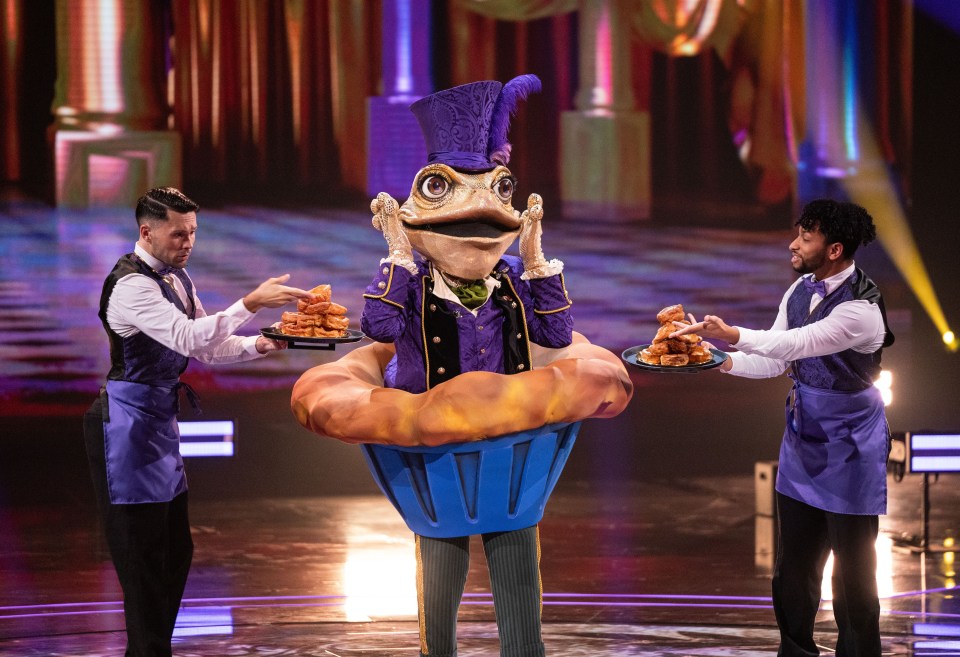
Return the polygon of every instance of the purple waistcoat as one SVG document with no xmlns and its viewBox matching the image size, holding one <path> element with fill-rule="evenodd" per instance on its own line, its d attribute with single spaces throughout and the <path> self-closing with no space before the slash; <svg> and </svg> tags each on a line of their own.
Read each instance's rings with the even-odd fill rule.
<svg viewBox="0 0 960 657">
<path fill-rule="evenodd" d="M 780 450 L 777 489 L 780 493 L 826 511 L 848 514 L 879 515 L 886 512 L 886 464 L 889 446 L 889 432 L 879 391 L 872 384 L 880 369 L 881 349 L 872 354 L 863 354 L 850 350 L 819 357 L 801 359 L 792 363 L 793 389 L 786 408 L 786 425 Z M 866 299 L 884 308 L 876 286 L 858 269 L 809 313 L 811 294 L 803 285 L 798 285 L 787 301 L 788 326 L 792 329 L 826 318 L 839 303 L 856 299 Z M 885 346 L 893 342 L 890 330 Z"/>
<path fill-rule="evenodd" d="M 128 337 L 121 337 L 109 327 L 106 316 L 107 305 L 116 283 L 125 276 L 138 273 L 156 280 L 164 298 L 193 319 L 195 308 L 187 312 L 175 291 L 150 267 L 133 253 L 120 259 L 105 281 L 101 297 L 99 315 L 110 339 L 111 365 L 103 397 L 104 434 L 107 483 L 111 504 L 131 504 L 169 501 L 188 489 L 180 450 L 178 424 L 180 376 L 187 366 L 189 358 L 173 351 L 141 332 Z M 188 292 L 188 298 L 192 298 L 192 287 L 187 276 L 177 272 Z"/>
<path fill-rule="evenodd" d="M 530 369 L 529 342 L 554 349 L 569 345 L 572 340 L 572 316 L 562 274 L 529 281 L 520 279 L 523 270 L 520 258 L 505 255 L 493 270 L 501 284 L 479 309 L 476 315 L 456 304 L 434 296 L 429 263 L 419 261 L 417 275 L 389 264 L 383 264 L 364 295 L 365 303 L 360 327 L 371 339 L 396 345 L 396 355 L 385 371 L 385 386 L 420 393 L 462 372 L 483 371 L 511 374 Z"/>
</svg>

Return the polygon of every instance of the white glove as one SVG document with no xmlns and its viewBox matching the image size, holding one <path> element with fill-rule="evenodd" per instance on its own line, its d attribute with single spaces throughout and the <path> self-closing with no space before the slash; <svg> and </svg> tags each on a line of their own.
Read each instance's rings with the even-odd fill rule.
<svg viewBox="0 0 960 657">
<path fill-rule="evenodd" d="M 563 263 L 556 259 L 548 262 L 544 257 L 541 244 L 542 232 L 541 220 L 543 215 L 542 198 L 537 194 L 532 194 L 528 197 L 527 208 L 521 215 L 521 230 L 519 238 L 520 252 L 525 271 L 520 277 L 525 280 L 543 278 L 562 272 Z"/>
<path fill-rule="evenodd" d="M 371 201 L 372 225 L 383 233 L 388 246 L 389 255 L 381 262 L 389 262 L 403 267 L 412 273 L 416 273 L 417 269 L 413 261 L 412 247 L 403 229 L 399 216 L 399 207 L 396 201 L 389 194 L 381 192 Z"/>
</svg>

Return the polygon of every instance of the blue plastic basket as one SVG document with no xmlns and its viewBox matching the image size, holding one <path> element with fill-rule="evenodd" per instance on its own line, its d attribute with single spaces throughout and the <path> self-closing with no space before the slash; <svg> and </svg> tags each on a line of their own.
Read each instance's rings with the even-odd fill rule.
<svg viewBox="0 0 960 657">
<path fill-rule="evenodd" d="M 538 523 L 573 446 L 581 422 L 557 424 L 480 441 L 431 447 L 403 447 L 374 444 L 362 444 L 363 452 L 376 482 L 413 532 L 428 537 L 443 538 L 521 529 Z"/>
</svg>

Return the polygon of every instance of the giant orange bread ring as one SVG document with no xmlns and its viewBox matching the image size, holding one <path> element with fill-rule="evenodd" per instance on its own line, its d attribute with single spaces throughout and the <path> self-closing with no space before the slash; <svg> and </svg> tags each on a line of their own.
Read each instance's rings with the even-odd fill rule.
<svg viewBox="0 0 960 657">
<path fill-rule="evenodd" d="M 465 372 L 419 395 L 384 387 L 384 369 L 394 354 L 393 344 L 374 343 L 355 349 L 338 360 L 306 370 L 292 389 L 291 408 L 300 423 L 311 431 L 349 443 L 373 443 L 406 447 L 430 446 L 477 441 L 557 423 L 570 423 L 593 417 L 610 418 L 622 412 L 633 395 L 633 385 L 620 358 L 608 350 L 590 343 L 583 335 L 574 332 L 572 345 L 562 349 L 544 349 L 532 344 L 533 370 L 508 376 L 489 372 Z"/>
</svg>

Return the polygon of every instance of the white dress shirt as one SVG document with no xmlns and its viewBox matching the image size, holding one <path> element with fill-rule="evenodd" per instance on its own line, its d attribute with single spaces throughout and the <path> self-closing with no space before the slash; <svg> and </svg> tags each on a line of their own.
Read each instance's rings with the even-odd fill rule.
<svg viewBox="0 0 960 657">
<path fill-rule="evenodd" d="M 256 315 L 245 308 L 242 298 L 225 310 L 212 315 L 207 315 L 196 293 L 195 284 L 192 301 L 196 308 L 195 319 L 191 319 L 163 296 L 156 280 L 142 274 L 132 274 L 119 279 L 107 304 L 107 320 L 110 328 L 123 338 L 141 332 L 179 354 L 210 364 L 246 361 L 263 356 L 256 349 L 257 336 L 236 336 L 233 334 Z M 137 245 L 134 252 L 150 266 L 157 270 L 162 269 L 165 265 Z M 184 303 L 184 307 L 189 308 L 186 291 L 178 276 L 169 276 L 169 282 Z"/>
<path fill-rule="evenodd" d="M 734 346 L 738 351 L 730 354 L 732 368 L 726 373 L 749 378 L 767 378 L 781 375 L 789 366 L 791 361 L 804 358 L 823 356 L 850 349 L 860 353 L 873 353 L 882 346 L 885 336 L 885 329 L 879 306 L 866 300 L 853 300 L 840 303 L 825 318 L 808 325 L 788 330 L 787 302 L 797 285 L 801 284 L 803 277 L 799 277 L 783 295 L 776 318 L 770 330 L 756 330 L 739 327 L 740 339 Z M 847 269 L 824 280 L 827 294 L 831 293 L 853 273 L 856 264 L 852 264 Z M 815 293 L 811 300 L 811 312 L 822 299 Z"/>
</svg>

